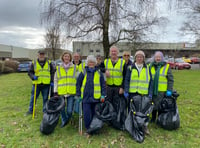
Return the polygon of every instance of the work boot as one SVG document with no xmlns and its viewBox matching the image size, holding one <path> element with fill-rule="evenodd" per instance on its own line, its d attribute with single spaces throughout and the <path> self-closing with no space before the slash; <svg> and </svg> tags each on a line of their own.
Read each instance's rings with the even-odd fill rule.
<svg viewBox="0 0 200 148">
<path fill-rule="evenodd" d="M 33 113 L 31 111 L 27 111 L 25 114 L 25 116 L 32 115 Z"/>
<path fill-rule="evenodd" d="M 69 121 L 64 121 L 66 122 L 62 123 L 60 127 L 62 128 L 66 126 L 68 122 Z"/>
</svg>

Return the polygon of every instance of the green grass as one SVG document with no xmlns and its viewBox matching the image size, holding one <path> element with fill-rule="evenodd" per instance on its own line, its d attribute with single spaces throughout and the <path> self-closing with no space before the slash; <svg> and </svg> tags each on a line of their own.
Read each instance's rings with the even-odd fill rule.
<svg viewBox="0 0 200 148">
<path fill-rule="evenodd" d="M 41 134 L 39 129 L 42 118 L 42 100 L 41 96 L 39 97 L 36 108 L 36 116 L 34 120 L 32 120 L 32 116 L 23 116 L 28 109 L 31 89 L 31 81 L 26 73 L 19 73 L 3 75 L 0 76 L 0 147 L 46 147 L 44 148 L 53 147 L 51 148 L 58 147 L 140 147 L 138 146 L 147 147 L 199 147 L 200 143 L 200 75 L 200 70 L 183 70 L 181 71 L 173 71 L 175 81 L 174 88 L 181 94 L 177 101 L 181 120 L 181 126 L 178 130 L 172 131 L 164 130 L 154 124 L 149 124 L 150 136 L 146 136 L 145 141 L 141 144 L 135 142 L 127 132 L 119 131 L 105 125 L 98 135 L 95 135 L 87 139 L 85 136 L 80 136 L 78 133 L 78 120 L 77 116 L 75 117 L 76 125 L 72 125 L 70 124 L 63 128 L 59 128 L 60 121 L 53 134 L 46 136 Z"/>
</svg>

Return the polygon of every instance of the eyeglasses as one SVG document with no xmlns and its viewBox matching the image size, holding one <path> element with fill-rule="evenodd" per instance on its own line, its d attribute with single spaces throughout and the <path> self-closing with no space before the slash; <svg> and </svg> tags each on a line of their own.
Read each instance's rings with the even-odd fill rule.
<svg viewBox="0 0 200 148">
<path fill-rule="evenodd" d="M 122 55 L 125 56 L 131 56 L 129 55 Z"/>
</svg>

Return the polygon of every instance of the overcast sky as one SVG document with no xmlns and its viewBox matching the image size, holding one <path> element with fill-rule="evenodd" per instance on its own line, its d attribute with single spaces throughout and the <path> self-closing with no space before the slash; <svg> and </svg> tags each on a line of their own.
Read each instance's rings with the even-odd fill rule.
<svg viewBox="0 0 200 148">
<path fill-rule="evenodd" d="M 3 44 L 16 46 L 30 48 L 32 49 L 45 47 L 44 40 L 45 29 L 40 24 L 40 10 L 39 6 L 40 0 L 0 0 L 0 44 Z M 159 42 L 181 42 L 185 41 L 189 42 L 193 42 L 192 38 L 187 36 L 180 36 L 179 33 L 179 27 L 180 29 L 182 23 L 185 18 L 184 17 L 173 10 L 172 11 L 168 11 L 165 5 L 166 4 L 160 3 L 159 5 L 160 9 L 158 9 L 160 14 L 169 18 L 169 23 L 163 28 L 155 28 L 155 32 L 161 33 L 154 39 Z"/>
</svg>

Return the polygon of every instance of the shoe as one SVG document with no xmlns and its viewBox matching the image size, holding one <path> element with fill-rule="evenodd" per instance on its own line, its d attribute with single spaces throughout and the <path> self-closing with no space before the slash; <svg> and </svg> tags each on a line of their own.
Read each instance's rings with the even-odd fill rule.
<svg viewBox="0 0 200 148">
<path fill-rule="evenodd" d="M 66 121 L 67 122 L 62 123 L 60 127 L 62 128 L 66 126 L 68 122 Z"/>
<path fill-rule="evenodd" d="M 25 114 L 25 116 L 32 115 L 33 113 L 31 111 L 27 111 Z"/>
<path fill-rule="evenodd" d="M 150 135 L 150 133 L 149 129 L 145 126 L 144 128 L 144 132 L 146 135 Z"/>
<path fill-rule="evenodd" d="M 85 132 L 84 135 L 86 138 L 90 138 L 91 135 L 89 133 Z"/>
</svg>

